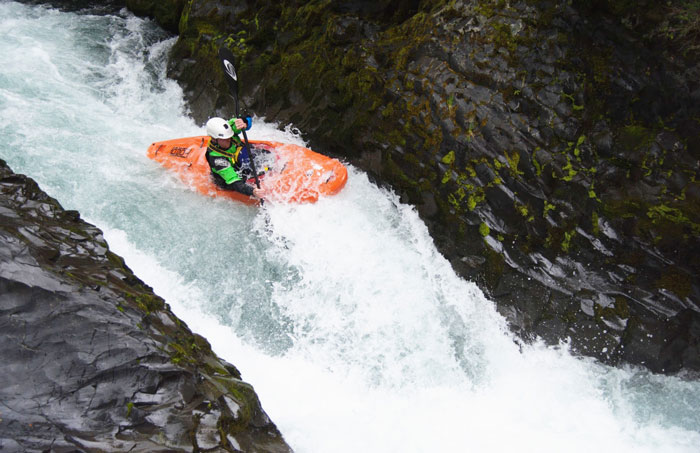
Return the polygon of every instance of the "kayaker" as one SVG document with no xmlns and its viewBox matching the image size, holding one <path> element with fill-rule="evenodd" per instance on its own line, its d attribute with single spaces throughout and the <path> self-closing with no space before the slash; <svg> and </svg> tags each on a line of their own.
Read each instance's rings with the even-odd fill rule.
<svg viewBox="0 0 700 453">
<path fill-rule="evenodd" d="M 206 125 L 206 130 L 211 139 L 206 152 L 206 158 L 211 170 L 216 185 L 227 190 L 233 190 L 257 198 L 262 198 L 262 191 L 246 183 L 246 164 L 250 158 L 248 150 L 243 144 L 238 134 L 245 130 L 249 130 L 252 126 L 252 118 L 248 116 L 244 118 L 233 118 L 228 121 L 219 117 L 210 118 Z"/>
</svg>

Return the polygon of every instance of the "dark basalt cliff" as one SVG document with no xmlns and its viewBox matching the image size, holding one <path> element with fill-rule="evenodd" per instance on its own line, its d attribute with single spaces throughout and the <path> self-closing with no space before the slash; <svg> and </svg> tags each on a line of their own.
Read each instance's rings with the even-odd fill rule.
<svg viewBox="0 0 700 453">
<path fill-rule="evenodd" d="M 0 348 L 2 360 L 0 376 L 0 451 L 121 451 L 144 452 L 208 451 L 291 452 L 278 431 L 265 413 L 252 387 L 243 381 L 237 368 L 215 356 L 206 340 L 190 331 L 148 287 L 135 277 L 119 257 L 110 252 L 99 229 L 81 220 L 76 211 L 64 211 L 57 201 L 45 195 L 31 179 L 15 174 L 0 160 Z"/>
<path fill-rule="evenodd" d="M 169 74 L 184 86 L 194 117 L 203 123 L 209 115 L 232 113 L 231 101 L 216 57 L 219 46 L 226 45 L 240 58 L 239 73 L 243 99 L 249 111 L 301 129 L 314 149 L 343 157 L 397 191 L 407 203 L 414 204 L 430 228 L 438 246 L 460 274 L 479 283 L 524 339 L 540 336 L 551 342 L 570 337 L 573 349 L 612 364 L 623 362 L 642 364 L 655 371 L 700 370 L 698 339 L 700 332 L 700 184 L 697 179 L 700 150 L 700 98 L 696 2 L 531 1 L 287 1 L 225 2 L 218 0 L 163 1 L 127 0 L 128 7 L 139 14 L 150 14 L 172 31 L 173 13 L 179 13 L 178 39 L 171 56 Z"/>
</svg>

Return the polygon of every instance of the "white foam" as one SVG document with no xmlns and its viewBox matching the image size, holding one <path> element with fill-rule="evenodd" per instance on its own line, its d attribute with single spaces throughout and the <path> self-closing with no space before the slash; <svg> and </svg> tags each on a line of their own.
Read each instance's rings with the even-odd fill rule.
<svg viewBox="0 0 700 453">
<path fill-rule="evenodd" d="M 518 346 L 495 309 L 474 284 L 459 279 L 436 250 L 419 216 L 390 192 L 376 188 L 361 171 L 350 166 L 350 181 L 341 193 L 313 205 L 289 206 L 271 204 L 262 210 L 202 197 L 145 156 L 146 147 L 153 141 L 203 133 L 202 128 L 187 117 L 180 87 L 164 78 L 163 58 L 172 42 L 146 21 L 129 16 L 80 16 L 6 1 L 0 4 L 0 155 L 17 171 L 33 177 L 58 200 L 104 229 L 110 247 L 182 317 L 191 328 L 208 338 L 219 355 L 237 366 L 259 394 L 264 407 L 298 453 L 514 451 L 523 452 L 691 452 L 700 444 L 700 386 L 695 382 L 653 375 L 634 369 L 613 369 L 571 357 L 566 347 Z M 257 117 L 249 137 L 306 144 L 294 127 L 280 128 Z"/>
</svg>

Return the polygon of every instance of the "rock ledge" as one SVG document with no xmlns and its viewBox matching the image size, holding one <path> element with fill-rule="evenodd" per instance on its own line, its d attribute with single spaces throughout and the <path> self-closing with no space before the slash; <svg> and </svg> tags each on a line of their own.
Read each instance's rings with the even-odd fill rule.
<svg viewBox="0 0 700 453">
<path fill-rule="evenodd" d="M 292 452 L 263 409 L 251 385 L 241 380 L 241 373 L 232 365 L 215 356 L 205 338 L 193 333 L 171 312 L 167 304 L 132 273 L 121 258 L 111 252 L 99 229 L 83 221 L 76 211 L 66 211 L 26 176 L 17 175 L 0 159 L 0 348 L 3 365 L 0 369 L 0 451 L 123 451 L 142 452 L 169 451 Z"/>
</svg>

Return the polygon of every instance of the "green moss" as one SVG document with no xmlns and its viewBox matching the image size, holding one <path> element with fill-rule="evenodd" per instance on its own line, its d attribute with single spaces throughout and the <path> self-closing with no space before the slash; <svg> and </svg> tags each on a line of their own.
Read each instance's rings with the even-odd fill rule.
<svg viewBox="0 0 700 453">
<path fill-rule="evenodd" d="M 520 213 L 520 215 L 524 217 L 528 217 L 529 213 L 529 210 L 527 206 L 516 202 L 515 205 L 516 210 Z"/>
<path fill-rule="evenodd" d="M 499 47 L 507 49 L 511 54 L 514 53 L 517 47 L 517 41 L 513 35 L 511 27 L 509 24 L 500 22 L 492 22 L 491 26 L 493 30 L 493 34 L 491 38 L 492 42 Z"/>
<path fill-rule="evenodd" d="M 210 361 L 211 352 L 211 348 L 204 338 L 188 331 L 177 331 L 170 332 L 171 340 L 167 346 L 173 363 L 182 366 L 196 366 L 200 368 L 205 372 L 209 374 L 214 374 L 221 373 L 222 367 L 217 363 Z"/>
<path fill-rule="evenodd" d="M 519 152 L 515 151 L 511 154 L 507 153 L 509 152 L 504 152 L 507 161 L 513 175 L 516 176 L 520 175 L 524 175 L 524 172 L 518 169 L 519 162 L 520 156 Z"/>
<path fill-rule="evenodd" d="M 544 203 L 543 217 L 547 217 L 548 213 L 551 211 L 556 210 L 556 206 L 553 204 L 552 204 L 545 200 Z"/>
<path fill-rule="evenodd" d="M 485 1 L 481 0 L 483 1 L 474 2 L 474 9 L 477 14 L 483 15 L 486 19 L 493 17 L 496 13 L 496 5 L 491 1 Z"/>
<path fill-rule="evenodd" d="M 444 156 L 441 160 L 444 163 L 448 165 L 450 165 L 454 164 L 455 160 L 455 153 L 454 151 L 450 151 L 449 153 Z"/>
<path fill-rule="evenodd" d="M 572 181 L 575 175 L 576 176 L 578 172 L 573 168 L 573 165 L 568 155 L 567 158 L 567 164 L 563 167 L 561 168 L 566 172 L 565 174 L 561 179 L 568 182 Z"/>
<path fill-rule="evenodd" d="M 174 364 L 179 365 L 189 362 L 194 364 L 196 361 L 190 359 L 189 353 L 186 348 L 182 345 L 176 342 L 172 342 L 167 345 L 171 351 L 171 360 Z"/>
<path fill-rule="evenodd" d="M 184 33 L 188 29 L 189 25 L 189 17 L 194 0 L 187 0 L 181 14 L 178 26 L 180 33 Z"/>
<path fill-rule="evenodd" d="M 479 232 L 482 237 L 485 237 L 489 235 L 490 233 L 490 229 L 488 225 L 486 223 L 482 222 L 479 226 Z"/>
<path fill-rule="evenodd" d="M 155 295 L 147 294 L 127 294 L 127 300 L 133 303 L 145 313 L 148 314 L 158 311 L 163 310 L 165 306 L 164 300 Z"/>
<path fill-rule="evenodd" d="M 600 232 L 599 221 L 599 216 L 597 212 L 593 210 L 591 218 L 592 227 L 592 231 L 594 235 L 598 236 Z"/>
<path fill-rule="evenodd" d="M 664 222 L 669 222 L 677 224 L 682 224 L 690 226 L 693 230 L 695 232 L 700 234 L 700 225 L 693 222 L 687 217 L 681 209 L 677 208 L 673 208 L 663 204 L 662 204 L 649 207 L 646 214 L 649 219 L 651 219 L 654 224 L 658 224 Z"/>
<path fill-rule="evenodd" d="M 575 157 L 580 161 L 581 145 L 585 142 L 586 138 L 586 136 L 585 135 L 581 135 L 578 139 L 575 145 L 573 152 Z"/>
<path fill-rule="evenodd" d="M 663 18 L 655 28 L 654 27 L 649 35 L 667 40 L 679 48 L 683 55 L 689 57 L 696 55 L 700 52 L 700 36 L 698 32 L 700 29 L 700 1 L 696 0 L 676 0 L 678 1 L 664 3 L 659 1 L 661 7 L 666 9 L 660 14 L 656 13 Z"/>
<path fill-rule="evenodd" d="M 564 236 L 563 240 L 561 244 L 561 249 L 566 253 L 568 253 L 571 247 L 571 242 L 575 235 L 576 235 L 576 230 L 571 230 L 573 231 L 568 231 L 564 232 Z"/>
<path fill-rule="evenodd" d="M 448 194 L 448 201 L 457 212 L 462 212 L 461 201 L 465 198 L 466 194 L 464 188 L 460 187 L 455 192 Z"/>
<path fill-rule="evenodd" d="M 541 176 L 542 172 L 542 167 L 538 160 L 536 158 L 534 152 L 533 153 L 531 158 L 534 168 L 535 166 L 536 172 L 537 177 Z"/>
<path fill-rule="evenodd" d="M 578 105 L 576 104 L 574 96 L 569 94 L 563 93 L 562 92 L 562 97 L 567 100 L 571 102 L 572 108 L 575 112 L 584 110 L 584 105 Z"/>
<path fill-rule="evenodd" d="M 475 192 L 470 194 L 468 198 L 467 205 L 469 211 L 473 211 L 477 205 L 485 200 L 485 193 L 482 188 L 478 188 Z"/>
<path fill-rule="evenodd" d="M 619 145 L 628 150 L 633 151 L 638 151 L 648 146 L 653 142 L 654 138 L 653 132 L 641 125 L 628 125 L 621 129 L 618 138 Z"/>
<path fill-rule="evenodd" d="M 110 263 L 118 268 L 122 268 L 123 269 L 126 265 L 123 259 L 119 256 L 110 251 L 107 251 L 106 256 L 108 260 Z"/>
<path fill-rule="evenodd" d="M 444 174 L 441 180 L 441 184 L 445 184 L 451 180 L 452 172 L 451 170 L 447 170 Z"/>
</svg>

